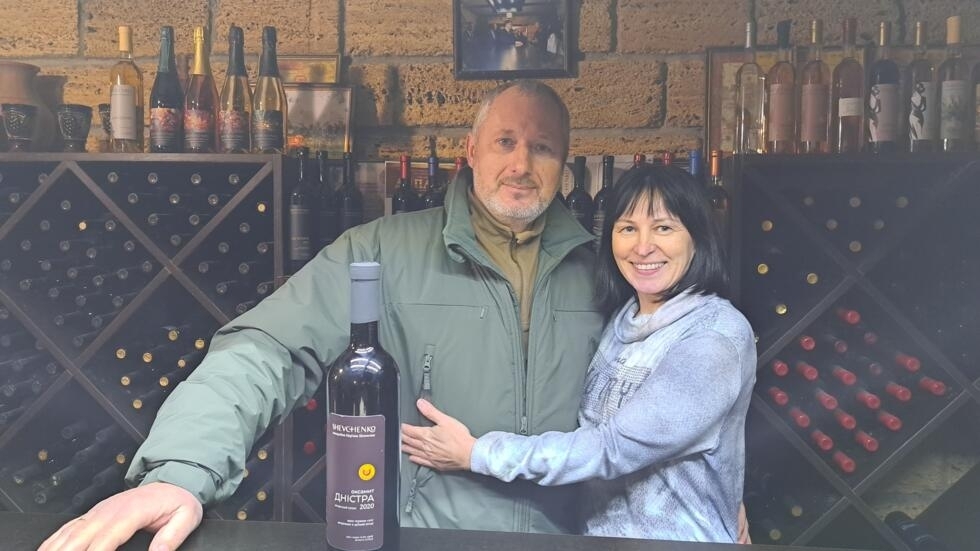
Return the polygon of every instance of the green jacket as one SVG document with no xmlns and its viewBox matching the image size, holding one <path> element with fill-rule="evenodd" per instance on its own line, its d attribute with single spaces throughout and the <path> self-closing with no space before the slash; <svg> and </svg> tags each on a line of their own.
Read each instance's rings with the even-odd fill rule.
<svg viewBox="0 0 980 551">
<path fill-rule="evenodd" d="M 586 245 L 592 240 L 560 202 L 554 201 L 547 211 L 534 290 L 526 370 L 516 298 L 510 286 L 476 242 L 467 203 L 468 178 L 458 178 L 446 195 L 446 207 L 379 219 L 349 231 L 327 247 L 276 292 L 217 332 L 204 361 L 162 406 L 146 441 L 139 449 L 127 476 L 131 482 L 165 481 L 186 488 L 207 504 L 230 497 L 241 481 L 247 452 L 268 427 L 310 397 L 321 383 L 325 367 L 346 347 L 349 333 L 349 262 L 373 260 L 381 263 L 383 308 L 379 331 L 383 345 L 400 366 L 402 422 L 421 423 L 414 402 L 425 386 L 436 406 L 465 423 L 476 437 L 493 430 L 526 434 L 574 430 L 586 372 L 601 332 L 602 318 L 593 305 L 593 254 Z M 402 525 L 479 530 L 558 532 L 573 530 L 569 504 L 574 488 L 547 488 L 523 481 L 508 483 L 467 472 L 436 473 L 403 460 L 401 471 Z"/>
</svg>

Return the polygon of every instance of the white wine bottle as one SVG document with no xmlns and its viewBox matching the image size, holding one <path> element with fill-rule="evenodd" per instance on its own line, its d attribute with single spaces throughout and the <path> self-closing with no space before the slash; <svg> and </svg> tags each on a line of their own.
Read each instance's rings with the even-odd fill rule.
<svg viewBox="0 0 980 551">
<path fill-rule="evenodd" d="M 132 51 L 132 34 L 130 26 L 120 26 L 118 30 L 120 59 L 110 70 L 110 96 L 111 146 L 112 152 L 143 152 L 143 75 L 133 60 Z"/>
</svg>

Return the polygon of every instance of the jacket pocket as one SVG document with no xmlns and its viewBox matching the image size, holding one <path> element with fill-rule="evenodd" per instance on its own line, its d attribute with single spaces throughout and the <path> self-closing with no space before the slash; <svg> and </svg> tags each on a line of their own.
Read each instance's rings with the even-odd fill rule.
<svg viewBox="0 0 980 551">
<path fill-rule="evenodd" d="M 435 344 L 426 344 L 422 359 L 422 373 L 421 382 L 417 397 L 434 403 L 432 392 L 432 367 L 435 354 Z M 432 469 L 419 465 L 412 465 L 416 468 L 409 487 L 409 492 L 404 511 L 407 514 L 411 514 L 414 509 L 415 499 L 419 490 L 435 474 Z M 420 420 L 421 425 L 432 425 L 423 415 Z"/>
</svg>

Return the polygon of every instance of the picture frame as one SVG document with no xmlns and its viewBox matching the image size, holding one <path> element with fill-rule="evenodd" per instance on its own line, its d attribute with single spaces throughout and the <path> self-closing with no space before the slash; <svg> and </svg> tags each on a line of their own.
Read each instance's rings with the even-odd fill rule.
<svg viewBox="0 0 980 551">
<path fill-rule="evenodd" d="M 340 62 L 340 54 L 331 55 L 278 55 L 277 62 L 281 78 L 284 84 L 335 84 L 339 82 Z"/>
<path fill-rule="evenodd" d="M 353 93 L 351 87 L 328 84 L 292 83 L 284 85 L 287 102 L 288 124 L 287 137 L 288 147 L 309 147 L 312 151 L 326 150 L 332 158 L 340 157 L 344 152 L 352 150 L 350 131 L 353 108 Z"/>
<path fill-rule="evenodd" d="M 574 76 L 572 62 L 576 55 L 577 45 L 571 22 L 573 15 L 572 0 L 453 0 L 453 31 L 454 75 L 459 80 L 534 78 L 561 78 Z"/>
</svg>

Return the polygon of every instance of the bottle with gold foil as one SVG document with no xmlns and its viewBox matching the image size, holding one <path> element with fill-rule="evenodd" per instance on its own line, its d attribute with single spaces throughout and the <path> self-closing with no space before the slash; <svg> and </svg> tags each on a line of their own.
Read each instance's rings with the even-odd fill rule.
<svg viewBox="0 0 980 551">
<path fill-rule="evenodd" d="M 961 21 L 959 16 L 954 16 L 947 19 L 947 46 L 946 57 L 938 71 L 938 78 L 940 85 L 940 139 L 942 151 L 968 151 L 972 149 L 973 126 L 972 119 L 974 108 L 972 98 L 972 89 L 970 66 L 963 56 L 961 48 Z"/>
<path fill-rule="evenodd" d="M 216 109 L 218 105 L 217 89 L 210 67 L 206 46 L 205 27 L 197 26 L 194 30 L 194 60 L 185 96 L 184 113 L 184 152 L 206 153 L 215 151 L 216 122 Z"/>
<path fill-rule="evenodd" d="M 276 28 L 267 25 L 263 30 L 263 46 L 260 62 L 259 76 L 255 88 L 253 99 L 252 124 L 252 150 L 260 153 L 282 153 L 284 149 L 287 124 L 287 107 L 285 93 L 278 68 L 276 51 L 277 41 Z"/>
<path fill-rule="evenodd" d="M 821 20 L 812 20 L 811 28 L 810 60 L 805 64 L 801 72 L 801 95 L 800 100 L 801 118 L 799 152 L 804 153 L 829 153 L 830 69 L 822 59 L 823 41 L 823 24 Z"/>
<path fill-rule="evenodd" d="M 143 75 L 133 60 L 132 51 L 132 32 L 130 26 L 120 26 L 118 30 L 120 58 L 110 71 L 110 110 L 111 132 L 110 145 L 113 152 L 143 152 Z"/>
</svg>

